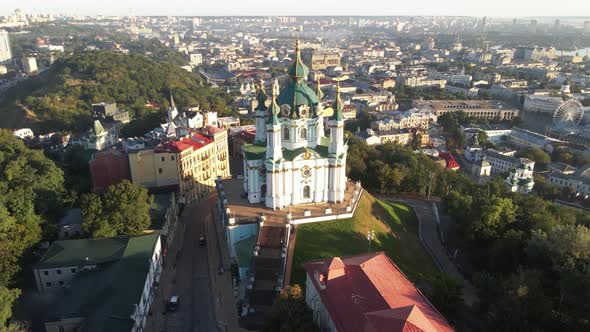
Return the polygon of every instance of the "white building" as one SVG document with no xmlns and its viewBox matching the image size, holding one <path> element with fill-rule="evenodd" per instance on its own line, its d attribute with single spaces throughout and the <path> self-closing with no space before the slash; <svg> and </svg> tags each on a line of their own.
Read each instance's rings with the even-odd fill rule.
<svg viewBox="0 0 590 332">
<path fill-rule="evenodd" d="M 373 130 L 382 131 L 398 129 L 414 129 L 418 128 L 427 130 L 430 126 L 430 123 L 437 123 L 437 116 L 431 111 L 414 108 L 404 112 L 396 112 L 380 120 L 374 121 L 370 124 Z"/>
<path fill-rule="evenodd" d="M 295 62 L 288 68 L 289 80 L 286 87 L 279 92 L 278 81 L 273 84 L 271 106 L 265 107 L 266 95 L 261 88 L 257 94 L 258 104 L 256 111 L 256 138 L 254 143 L 243 145 L 244 165 L 244 190 L 247 194 L 250 203 L 264 202 L 268 208 L 279 209 L 291 205 L 326 202 L 343 202 L 346 185 L 346 165 L 347 147 L 344 143 L 344 119 L 342 115 L 343 104 L 340 97 L 340 90 L 337 86 L 337 95 L 333 106 L 334 112 L 328 123 L 330 137 L 324 137 L 323 107 L 318 96 L 305 82 L 309 70 L 301 60 L 299 41 L 296 41 Z"/>
<path fill-rule="evenodd" d="M 198 66 L 202 64 L 203 60 L 202 54 L 198 53 L 193 53 L 189 55 L 189 63 L 193 66 Z"/>
<path fill-rule="evenodd" d="M 585 166 L 577 170 L 573 174 L 569 174 L 559 171 L 552 171 L 547 177 L 549 182 L 562 188 L 572 188 L 576 195 L 580 195 L 584 198 L 588 198 L 590 195 L 590 165 L 585 165 Z"/>
<path fill-rule="evenodd" d="M 548 152 L 552 152 L 553 150 L 552 143 L 561 143 L 562 141 L 553 138 L 534 132 L 517 127 L 513 127 L 510 134 L 509 141 L 511 144 L 517 147 L 522 148 L 530 147 L 537 148 L 544 150 Z"/>
<path fill-rule="evenodd" d="M 54 242 L 45 255 L 33 269 L 39 291 L 43 293 L 51 291 L 55 299 L 49 310 L 45 324 L 46 332 L 79 331 L 84 325 L 92 324 L 92 328 L 104 331 L 143 331 L 150 308 L 155 296 L 162 269 L 162 245 L 159 233 L 141 236 L 87 239 L 58 241 Z"/>
<path fill-rule="evenodd" d="M 511 169 L 509 174 L 505 181 L 505 182 L 509 187 L 512 192 L 516 192 L 523 193 L 527 194 L 531 192 L 534 186 L 533 174 L 534 162 L 524 158 L 521 158 L 521 163 Z"/>
<path fill-rule="evenodd" d="M 114 127 L 109 127 L 109 129 L 105 129 L 99 120 L 95 120 L 92 128 L 87 136 L 85 140 L 85 145 L 86 149 L 96 150 L 100 151 L 105 149 L 116 144 L 117 142 L 117 136 L 116 131 Z"/>
<path fill-rule="evenodd" d="M 22 61 L 23 71 L 27 73 L 33 73 L 37 71 L 38 71 L 38 69 L 36 59 L 35 57 L 26 57 L 22 59 Z"/>
<path fill-rule="evenodd" d="M 558 107 L 565 101 L 560 97 L 555 97 L 540 95 L 527 95 L 525 98 L 523 108 L 525 111 L 546 113 L 553 114 Z"/>
<path fill-rule="evenodd" d="M 22 129 L 18 129 L 14 130 L 13 135 L 21 139 L 29 139 L 34 137 L 34 135 L 33 131 L 29 128 L 20 128 Z"/>
<path fill-rule="evenodd" d="M 8 32 L 4 30 L 0 30 L 0 63 L 2 63 L 8 61 L 12 59 L 12 54 L 10 44 L 9 36 Z"/>
</svg>

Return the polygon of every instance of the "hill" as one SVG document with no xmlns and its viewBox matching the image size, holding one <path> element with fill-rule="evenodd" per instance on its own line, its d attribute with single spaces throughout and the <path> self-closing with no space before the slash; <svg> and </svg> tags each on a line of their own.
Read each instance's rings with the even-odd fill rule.
<svg viewBox="0 0 590 332">
<path fill-rule="evenodd" d="M 361 198 L 359 205 L 352 218 L 299 225 L 297 231 L 293 262 L 291 284 L 305 285 L 305 271 L 302 266 L 304 262 L 313 260 L 329 258 L 336 256 L 342 257 L 365 253 L 368 249 L 367 234 L 370 229 L 376 233 L 371 246 L 372 251 L 384 251 L 412 281 L 422 284 L 431 282 L 438 271 L 433 261 L 420 242 L 418 235 L 418 223 L 414 211 L 408 206 L 398 203 L 378 200 L 365 191 Z"/>
<path fill-rule="evenodd" d="M 142 55 L 128 55 L 112 51 L 87 51 L 79 52 L 55 62 L 48 70 L 26 80 L 7 91 L 5 99 L 0 102 L 0 112 L 7 121 L 2 122 L 2 127 L 31 127 L 38 132 L 61 131 L 81 132 L 89 128 L 91 121 L 91 104 L 104 101 L 117 103 L 120 108 L 130 110 L 139 119 L 155 111 L 145 106 L 147 102 L 158 105 L 156 109 L 157 115 L 149 117 L 153 123 L 163 118 L 163 111 L 168 105 L 169 95 L 171 91 L 178 105 L 200 105 L 202 109 L 210 109 L 218 111 L 222 117 L 231 98 L 223 92 L 209 88 L 197 73 L 190 73 L 170 62 L 155 60 Z"/>
</svg>

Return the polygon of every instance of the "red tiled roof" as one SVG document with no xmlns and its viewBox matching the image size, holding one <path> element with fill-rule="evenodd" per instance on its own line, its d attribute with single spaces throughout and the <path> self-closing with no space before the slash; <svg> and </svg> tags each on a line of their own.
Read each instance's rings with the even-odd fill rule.
<svg viewBox="0 0 590 332">
<path fill-rule="evenodd" d="M 189 137 L 174 141 L 165 143 L 156 147 L 155 152 L 173 152 L 177 153 L 193 147 L 193 151 L 213 142 L 212 140 L 204 136 L 199 134 L 194 133 Z"/>
<path fill-rule="evenodd" d="M 438 154 L 441 158 L 445 159 L 446 163 L 446 168 L 452 169 L 456 169 L 460 168 L 460 166 L 451 153 L 447 152 L 442 152 Z"/>
<path fill-rule="evenodd" d="M 360 255 L 341 259 L 336 257 L 328 260 L 310 262 L 303 264 L 306 270 L 320 296 L 338 331 L 359 331 L 374 332 L 383 331 L 416 332 L 420 331 L 427 332 L 435 331 L 439 332 L 454 331 L 450 325 L 428 300 L 406 277 L 403 273 L 383 252 L 371 254 Z M 321 290 L 316 274 L 323 275 L 326 283 L 325 290 Z"/>
</svg>

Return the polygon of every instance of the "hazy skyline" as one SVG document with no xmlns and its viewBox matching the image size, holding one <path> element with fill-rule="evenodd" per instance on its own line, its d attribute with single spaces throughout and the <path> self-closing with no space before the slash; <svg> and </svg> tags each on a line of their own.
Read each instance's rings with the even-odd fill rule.
<svg viewBox="0 0 590 332">
<path fill-rule="evenodd" d="M 534 16 L 580 16 L 585 14 L 590 18 L 590 0 L 572 0 L 562 4 L 545 0 L 498 0 L 485 2 L 469 0 L 426 0 L 410 1 L 372 0 L 359 1 L 311 0 L 278 1 L 274 0 L 243 0 L 207 1 L 203 4 L 198 1 L 174 0 L 162 1 L 134 0 L 106 0 L 100 1 L 78 0 L 2 0 L 0 15 L 9 15 L 18 7 L 26 12 L 43 12 L 88 15 L 112 15 L 125 16 L 129 15 L 148 16 L 202 16 L 259 15 L 263 16 L 278 15 L 315 15 L 319 16 L 342 15 L 358 16 L 363 15 L 395 16 L 400 15 L 445 16 L 529 17 Z"/>
</svg>

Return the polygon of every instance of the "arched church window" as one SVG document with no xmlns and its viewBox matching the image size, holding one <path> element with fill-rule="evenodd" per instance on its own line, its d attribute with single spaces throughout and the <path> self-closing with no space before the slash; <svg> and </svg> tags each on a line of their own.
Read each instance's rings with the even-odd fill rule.
<svg viewBox="0 0 590 332">
<path fill-rule="evenodd" d="M 285 140 L 289 140 L 289 129 L 288 127 L 284 127 L 283 132 L 283 139 Z"/>
<path fill-rule="evenodd" d="M 302 128 L 300 131 L 300 137 L 303 139 L 307 139 L 307 130 L 306 128 Z"/>
<path fill-rule="evenodd" d="M 303 198 L 305 199 L 309 199 L 310 197 L 310 186 L 307 185 L 303 187 Z"/>
</svg>

